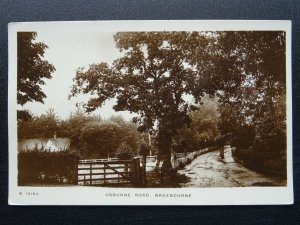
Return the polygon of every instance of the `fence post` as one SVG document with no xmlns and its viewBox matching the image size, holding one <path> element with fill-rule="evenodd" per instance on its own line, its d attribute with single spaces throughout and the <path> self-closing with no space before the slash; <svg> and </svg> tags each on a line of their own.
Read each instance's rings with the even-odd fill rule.
<svg viewBox="0 0 300 225">
<path fill-rule="evenodd" d="M 103 165 L 104 167 L 103 171 L 104 169 L 104 181 L 103 181 L 105 185 L 106 181 L 106 165 L 105 161 Z"/>
<path fill-rule="evenodd" d="M 134 181 L 134 185 L 137 186 L 141 185 L 142 181 L 142 179 L 143 179 L 141 175 L 142 175 L 141 173 L 140 160 L 139 158 L 135 158 L 133 159 L 134 169 L 134 179 L 133 179 Z"/>
<path fill-rule="evenodd" d="M 147 180 L 146 165 L 146 158 L 147 157 L 143 156 L 142 166 L 143 164 L 142 168 L 143 167 L 142 175 L 143 173 L 143 182 L 144 186 L 147 186 Z"/>
<path fill-rule="evenodd" d="M 92 163 L 90 163 L 90 185 L 92 185 Z"/>
<path fill-rule="evenodd" d="M 221 159 L 224 159 L 224 146 L 222 144 L 220 151 L 220 155 Z"/>
<path fill-rule="evenodd" d="M 78 169 L 79 164 L 77 160 L 76 164 L 76 168 L 75 175 L 74 179 L 75 177 L 74 182 L 74 184 L 76 180 L 76 185 L 80 184 L 79 183 Z"/>
<path fill-rule="evenodd" d="M 137 181 L 137 176 L 136 165 L 136 161 L 133 157 L 132 162 L 132 172 L 131 170 L 132 174 L 132 179 L 133 185 L 136 185 Z"/>
<path fill-rule="evenodd" d="M 127 167 L 129 167 L 129 163 L 125 162 L 127 163 L 124 163 L 124 170 L 125 174 L 124 172 L 125 177 L 129 177 L 129 173 L 127 172 L 129 172 L 129 168 Z"/>
<path fill-rule="evenodd" d="M 137 159 L 136 162 L 136 166 L 138 174 L 138 184 L 141 185 L 142 184 L 143 176 L 142 178 L 143 175 L 141 169 L 140 163 L 140 159 Z"/>
</svg>

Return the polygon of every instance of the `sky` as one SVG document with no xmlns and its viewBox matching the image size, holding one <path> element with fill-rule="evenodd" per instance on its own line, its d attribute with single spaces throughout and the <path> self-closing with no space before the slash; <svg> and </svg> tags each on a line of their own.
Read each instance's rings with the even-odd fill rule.
<svg viewBox="0 0 300 225">
<path fill-rule="evenodd" d="M 43 91 L 47 96 L 44 100 L 44 104 L 37 102 L 30 102 L 25 104 L 22 108 L 30 110 L 35 115 L 40 115 L 44 113 L 50 108 L 54 108 L 54 110 L 59 117 L 63 119 L 67 118 L 70 114 L 70 112 L 76 110 L 76 103 L 88 100 L 88 96 L 82 96 L 74 97 L 69 100 L 68 99 L 73 82 L 72 80 L 75 76 L 77 68 L 82 66 L 86 67 L 90 64 L 95 63 L 106 62 L 110 64 L 121 55 L 116 47 L 113 37 L 114 33 L 106 32 L 93 33 L 89 32 L 70 32 L 66 31 L 54 32 L 52 30 L 37 32 L 36 42 L 44 42 L 48 47 L 45 52 L 44 59 L 55 66 L 56 71 L 52 73 L 52 78 L 44 80 L 46 84 L 41 87 Z M 114 99 L 106 102 L 101 108 L 96 110 L 93 114 L 99 115 L 103 118 L 108 118 L 114 115 L 121 115 L 124 119 L 129 120 L 135 115 L 128 112 L 115 112 L 112 107 L 116 101 Z"/>
</svg>

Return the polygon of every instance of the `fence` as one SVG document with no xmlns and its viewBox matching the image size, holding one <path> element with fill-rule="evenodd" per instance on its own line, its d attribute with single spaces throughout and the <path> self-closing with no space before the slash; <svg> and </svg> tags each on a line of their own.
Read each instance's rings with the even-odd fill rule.
<svg viewBox="0 0 300 225">
<path fill-rule="evenodd" d="M 215 146 L 211 147 L 209 147 L 207 148 L 201 149 L 197 151 L 185 153 L 177 153 L 175 154 L 176 158 L 174 158 L 171 160 L 173 168 L 176 169 L 178 169 L 183 166 L 183 167 L 186 165 L 198 156 L 206 153 L 212 151 L 216 150 L 218 148 Z"/>
<path fill-rule="evenodd" d="M 94 185 L 129 184 L 133 186 L 158 186 L 164 183 L 168 183 L 170 179 L 168 176 L 171 174 L 171 171 L 167 171 L 160 166 L 156 168 L 156 157 L 147 157 L 147 163 L 144 169 L 141 163 L 141 158 L 137 157 L 131 160 L 119 160 L 115 158 L 107 159 L 93 159 L 79 160 L 78 165 L 78 179 L 77 181 L 79 185 Z M 216 149 L 216 147 L 211 147 L 203 149 L 194 152 L 184 153 L 176 153 L 176 159 L 172 158 L 172 165 L 175 170 L 179 169 L 183 165 L 187 165 L 189 160 L 191 162 L 195 158 L 200 155 Z"/>
<path fill-rule="evenodd" d="M 95 163 L 96 162 L 105 162 L 116 161 L 120 160 L 117 158 L 106 158 L 102 159 L 89 159 L 79 160 L 79 163 L 84 163 L 91 162 Z"/>
<path fill-rule="evenodd" d="M 92 160 L 80 160 L 78 163 L 78 185 L 98 185 L 121 184 L 130 184 L 137 185 L 141 179 L 141 175 L 140 160 L 137 158 L 130 160 L 113 160 L 111 161 L 94 159 Z"/>
<path fill-rule="evenodd" d="M 186 157 L 186 154 L 184 153 L 175 153 L 176 158 L 182 158 Z"/>
</svg>

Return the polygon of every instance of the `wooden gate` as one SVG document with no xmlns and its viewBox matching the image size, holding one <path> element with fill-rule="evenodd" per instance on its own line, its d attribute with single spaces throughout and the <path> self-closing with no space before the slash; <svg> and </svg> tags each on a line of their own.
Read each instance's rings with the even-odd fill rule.
<svg viewBox="0 0 300 225">
<path fill-rule="evenodd" d="M 141 175 L 140 160 L 137 158 L 130 160 L 116 160 L 112 161 L 96 160 L 80 160 L 78 163 L 78 185 L 98 185 L 127 184 L 138 185 L 141 181 Z"/>
</svg>

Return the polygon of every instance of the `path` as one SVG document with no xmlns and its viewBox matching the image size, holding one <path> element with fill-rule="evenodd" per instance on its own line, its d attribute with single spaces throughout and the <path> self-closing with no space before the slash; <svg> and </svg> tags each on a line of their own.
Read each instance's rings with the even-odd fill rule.
<svg viewBox="0 0 300 225">
<path fill-rule="evenodd" d="M 251 170 L 238 163 L 232 158 L 230 146 L 225 146 L 225 155 L 224 160 L 221 160 L 219 156 L 219 151 L 215 151 L 204 154 L 199 156 L 183 169 L 178 171 L 180 174 L 184 174 L 191 179 L 189 182 L 180 184 L 181 187 L 232 187 L 255 186 L 282 186 L 286 185 L 286 180 L 281 178 L 276 178 L 265 175 Z"/>
</svg>

